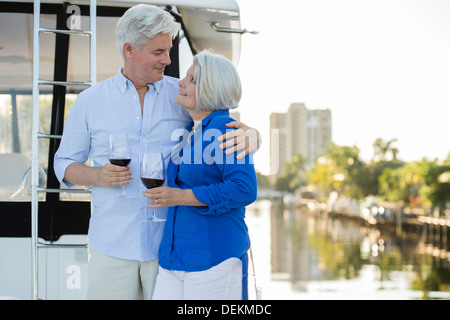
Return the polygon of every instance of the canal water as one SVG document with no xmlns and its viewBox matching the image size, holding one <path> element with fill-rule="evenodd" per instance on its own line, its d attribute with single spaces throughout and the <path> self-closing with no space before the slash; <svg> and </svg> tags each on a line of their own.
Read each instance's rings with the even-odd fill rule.
<svg viewBox="0 0 450 320">
<path fill-rule="evenodd" d="M 423 240 L 419 232 L 403 232 L 399 234 L 393 230 L 385 228 L 364 226 L 360 221 L 342 218 L 333 218 L 320 215 L 304 210 L 285 208 L 280 204 L 266 200 L 258 200 L 247 208 L 246 220 L 251 238 L 255 276 L 249 275 L 249 297 L 254 300 L 258 294 L 264 300 L 353 299 L 406 299 L 450 299 L 450 259 L 436 253 L 437 249 L 430 248 Z M 250 263 L 249 274 L 253 274 L 253 267 Z"/>
</svg>

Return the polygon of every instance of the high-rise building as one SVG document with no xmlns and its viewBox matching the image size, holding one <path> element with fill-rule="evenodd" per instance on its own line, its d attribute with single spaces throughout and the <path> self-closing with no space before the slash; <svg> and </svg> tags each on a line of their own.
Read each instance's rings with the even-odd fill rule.
<svg viewBox="0 0 450 320">
<path fill-rule="evenodd" d="M 240 112 L 238 111 L 230 111 L 230 116 L 235 119 L 235 120 L 240 121 Z"/>
<path fill-rule="evenodd" d="M 284 163 L 290 161 L 295 154 L 301 154 L 306 161 L 306 169 L 312 168 L 317 157 L 325 154 L 327 148 L 331 142 L 332 125 L 331 116 L 331 111 L 327 109 L 308 110 L 304 103 L 292 103 L 286 113 L 272 113 L 270 117 L 271 139 L 270 143 L 271 151 L 271 174 L 282 174 Z M 277 131 L 272 129 L 279 129 Z"/>
<path fill-rule="evenodd" d="M 271 175 L 280 174 L 280 170 L 289 157 L 287 150 L 287 138 L 288 134 L 287 125 L 287 118 L 285 113 L 272 113 L 270 116 L 270 159 Z"/>
<path fill-rule="evenodd" d="M 308 149 L 307 166 L 312 167 L 318 157 L 326 154 L 327 149 L 332 141 L 332 131 L 331 110 L 327 109 L 317 109 L 313 110 L 308 110 L 308 135 Z"/>
</svg>

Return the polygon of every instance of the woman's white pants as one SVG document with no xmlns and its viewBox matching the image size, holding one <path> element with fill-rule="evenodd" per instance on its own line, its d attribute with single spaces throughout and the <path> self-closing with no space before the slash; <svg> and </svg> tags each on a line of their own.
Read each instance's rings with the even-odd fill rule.
<svg viewBox="0 0 450 320">
<path fill-rule="evenodd" d="M 237 258 L 230 258 L 207 270 L 196 272 L 172 271 L 159 267 L 159 271 L 156 282 L 153 300 L 241 300 L 243 297 L 243 272 L 242 261 Z"/>
</svg>

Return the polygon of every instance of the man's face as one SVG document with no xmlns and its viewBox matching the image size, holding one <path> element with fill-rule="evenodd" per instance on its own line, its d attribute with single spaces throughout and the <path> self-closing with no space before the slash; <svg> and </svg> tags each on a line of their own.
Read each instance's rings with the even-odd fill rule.
<svg viewBox="0 0 450 320">
<path fill-rule="evenodd" d="M 157 34 L 154 38 L 150 39 L 141 46 L 139 50 L 129 45 L 125 45 L 124 51 L 126 56 L 127 70 L 130 80 L 144 84 L 157 82 L 163 78 L 164 71 L 165 67 L 171 63 L 169 55 L 172 44 L 172 39 L 170 35 L 166 34 Z"/>
</svg>

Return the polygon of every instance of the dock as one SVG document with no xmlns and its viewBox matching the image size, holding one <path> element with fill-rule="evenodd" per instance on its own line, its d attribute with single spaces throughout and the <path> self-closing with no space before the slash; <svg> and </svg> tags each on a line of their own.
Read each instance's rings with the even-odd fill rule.
<svg viewBox="0 0 450 320">
<path fill-rule="evenodd" d="M 372 204 L 365 206 L 355 200 L 349 200 L 344 203 L 336 201 L 331 205 L 326 203 L 322 203 L 315 200 L 289 198 L 289 201 L 283 201 L 285 207 L 290 207 L 293 209 L 306 210 L 314 214 L 339 219 L 353 219 L 368 227 L 379 228 L 391 232 L 399 237 L 417 237 L 419 251 L 425 254 L 440 258 L 450 262 L 450 210 L 448 209 L 443 212 L 444 216 L 438 216 L 438 211 L 428 212 L 422 209 L 416 209 L 404 208 L 398 205 L 390 203 L 384 203 Z"/>
</svg>

